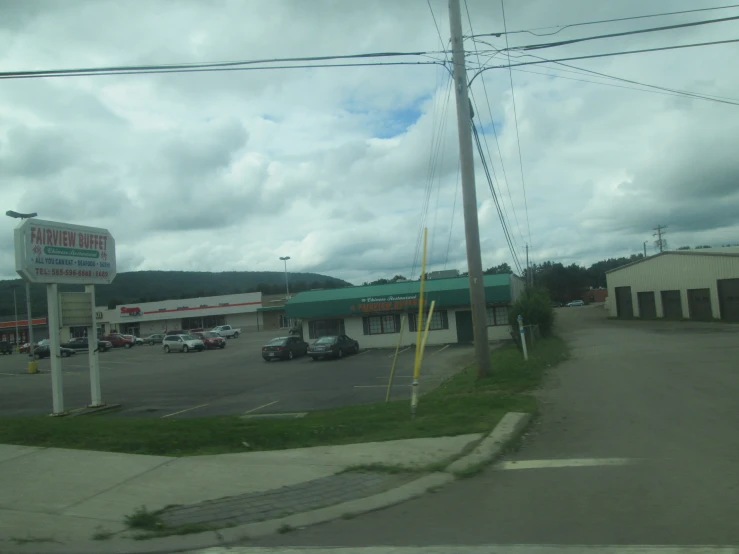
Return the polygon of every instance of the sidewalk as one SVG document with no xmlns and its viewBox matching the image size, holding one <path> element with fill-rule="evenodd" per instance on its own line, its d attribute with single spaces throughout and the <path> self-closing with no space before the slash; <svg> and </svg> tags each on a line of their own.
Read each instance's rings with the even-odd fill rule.
<svg viewBox="0 0 739 554">
<path fill-rule="evenodd" d="M 232 525 L 263 520 L 311 510 L 376 494 L 402 485 L 421 476 L 413 473 L 342 472 L 354 466 L 378 464 L 416 468 L 448 461 L 482 436 L 473 434 L 453 437 L 417 439 L 276 451 L 179 458 L 0 445 L 0 552 L 71 551 L 70 546 L 87 543 L 86 551 L 110 551 L 110 544 L 132 534 L 124 527 L 124 517 L 143 505 L 149 512 L 172 506 L 163 517 L 168 525 L 215 522 Z M 91 540 L 96 533 L 115 534 L 108 540 Z M 148 541 L 138 541 L 143 549 Z"/>
</svg>

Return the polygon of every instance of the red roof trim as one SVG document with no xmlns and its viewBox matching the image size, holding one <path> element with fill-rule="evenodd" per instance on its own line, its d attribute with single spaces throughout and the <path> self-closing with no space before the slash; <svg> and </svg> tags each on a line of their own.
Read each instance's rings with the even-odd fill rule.
<svg viewBox="0 0 739 554">
<path fill-rule="evenodd" d="M 219 306 L 221 305 L 214 306 L 194 307 L 190 308 L 170 309 L 149 311 L 143 312 L 144 315 L 165 313 L 169 313 L 189 311 L 202 310 L 218 308 L 227 308 L 243 306 L 254 305 L 261 305 L 261 301 L 256 302 L 250 302 L 233 304 L 229 304 L 226 306 Z"/>
<path fill-rule="evenodd" d="M 13 328 L 16 326 L 16 321 L 9 321 L 5 322 L 0 322 L 0 328 Z M 32 325 L 43 325 L 47 324 L 47 318 L 36 318 L 32 320 Z M 27 320 L 18 320 L 17 325 L 20 327 L 29 325 Z"/>
</svg>

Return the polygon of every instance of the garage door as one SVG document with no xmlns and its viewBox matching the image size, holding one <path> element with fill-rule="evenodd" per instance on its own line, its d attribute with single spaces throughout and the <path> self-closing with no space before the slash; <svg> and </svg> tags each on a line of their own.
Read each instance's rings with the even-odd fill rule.
<svg viewBox="0 0 739 554">
<path fill-rule="evenodd" d="M 631 287 L 616 287 L 615 290 L 617 314 L 618 317 L 630 318 L 633 317 L 633 308 L 631 292 Z"/>
<path fill-rule="evenodd" d="M 681 299 L 681 295 L 679 290 L 670 290 L 668 291 L 661 291 L 661 296 L 663 308 L 663 316 L 667 319 L 682 319 L 683 317 Z"/>
<path fill-rule="evenodd" d="M 690 316 L 691 319 L 708 321 L 713 318 L 710 296 L 710 290 L 706 288 L 704 289 L 690 289 L 687 291 Z"/>
<path fill-rule="evenodd" d="M 638 292 L 637 297 L 639 309 L 640 318 L 656 318 L 656 308 L 654 292 L 650 291 L 648 292 Z"/>
<path fill-rule="evenodd" d="M 721 319 L 728 321 L 739 321 L 739 279 L 725 279 L 723 280 L 718 280 L 718 290 Z"/>
</svg>

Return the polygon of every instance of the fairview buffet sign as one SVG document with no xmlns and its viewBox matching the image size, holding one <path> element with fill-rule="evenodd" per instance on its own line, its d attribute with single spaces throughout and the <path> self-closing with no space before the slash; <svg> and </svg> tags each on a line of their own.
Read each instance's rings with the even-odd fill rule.
<svg viewBox="0 0 739 554">
<path fill-rule="evenodd" d="M 351 312 L 371 313 L 376 312 L 399 311 L 417 309 L 419 304 L 418 294 L 412 294 L 410 295 L 402 295 L 382 297 L 370 297 L 360 299 L 360 302 L 353 304 L 349 308 Z M 428 298 L 423 304 L 428 306 Z"/>
</svg>

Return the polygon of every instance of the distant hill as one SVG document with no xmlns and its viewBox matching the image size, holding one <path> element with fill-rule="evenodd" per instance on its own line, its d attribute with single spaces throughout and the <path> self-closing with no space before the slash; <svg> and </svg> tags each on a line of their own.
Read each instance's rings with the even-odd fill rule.
<svg viewBox="0 0 739 554">
<path fill-rule="evenodd" d="M 108 305 L 112 307 L 119 304 L 138 303 L 205 296 L 211 296 L 259 291 L 265 294 L 278 294 L 285 291 L 285 272 L 219 272 L 153 271 L 119 273 L 112 284 L 96 287 L 96 302 L 98 306 Z M 291 293 L 318 288 L 339 288 L 352 285 L 345 281 L 328 276 L 314 273 L 288 273 Z M 24 283 L 19 279 L 0 281 L 0 316 L 14 316 L 14 310 L 12 284 L 20 285 L 17 290 L 18 314 L 25 314 L 25 294 Z M 32 285 L 32 310 L 35 315 L 46 314 L 46 291 L 44 285 Z M 59 286 L 62 291 L 81 291 L 83 287 L 69 286 Z"/>
</svg>

